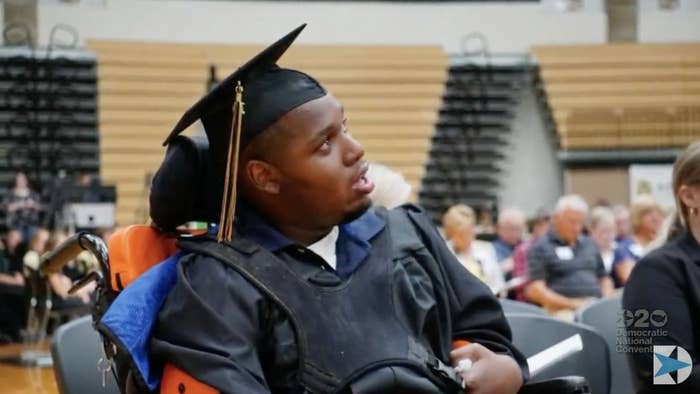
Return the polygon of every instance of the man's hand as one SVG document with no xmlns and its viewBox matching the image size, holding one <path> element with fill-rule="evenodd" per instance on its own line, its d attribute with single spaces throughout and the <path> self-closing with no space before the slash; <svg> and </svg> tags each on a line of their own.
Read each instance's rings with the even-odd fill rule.
<svg viewBox="0 0 700 394">
<path fill-rule="evenodd" d="M 472 361 L 472 367 L 460 373 L 466 385 L 466 391 L 470 394 L 513 394 L 517 393 L 523 383 L 521 370 L 517 363 L 510 357 L 506 355 L 497 354 L 479 344 L 474 343 L 457 348 L 451 352 L 451 360 L 453 365 L 457 366 L 460 360 L 469 359 Z"/>
<path fill-rule="evenodd" d="M 500 262 L 500 265 L 503 273 L 506 274 L 510 273 L 513 270 L 514 266 L 514 261 L 512 257 L 508 257 Z"/>
</svg>

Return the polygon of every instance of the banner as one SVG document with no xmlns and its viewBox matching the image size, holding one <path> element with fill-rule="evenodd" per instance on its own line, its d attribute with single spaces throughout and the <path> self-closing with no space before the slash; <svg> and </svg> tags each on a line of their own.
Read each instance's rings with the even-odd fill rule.
<svg viewBox="0 0 700 394">
<path fill-rule="evenodd" d="M 670 164 L 661 164 L 659 165 L 632 165 L 629 167 L 630 197 L 630 202 L 633 202 L 639 195 L 648 194 L 652 195 L 661 206 L 665 208 L 671 208 L 675 206 L 672 188 L 672 170 L 673 166 Z"/>
</svg>

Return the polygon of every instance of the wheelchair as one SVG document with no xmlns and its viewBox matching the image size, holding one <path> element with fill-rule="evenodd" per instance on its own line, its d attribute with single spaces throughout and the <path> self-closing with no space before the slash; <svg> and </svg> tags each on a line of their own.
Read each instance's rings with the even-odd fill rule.
<svg viewBox="0 0 700 394">
<path fill-rule="evenodd" d="M 75 291 L 92 281 L 97 282 L 96 298 L 90 317 L 69 323 L 57 331 L 52 348 L 57 383 L 61 394 L 75 394 L 81 392 L 121 394 L 131 394 L 145 392 L 131 379 L 129 356 L 103 335 L 98 336 L 95 328 L 120 291 L 151 267 L 165 260 L 177 252 L 176 237 L 166 236 L 151 226 L 135 225 L 115 233 L 110 240 L 110 248 L 97 236 L 86 233 L 75 234 L 56 249 L 45 256 L 40 267 L 43 273 L 57 272 L 67 262 L 84 250 L 88 250 L 96 256 L 99 263 L 99 270 L 92 272 L 77 282 L 71 291 Z M 591 390 L 586 379 L 580 376 L 567 376 L 527 383 L 520 389 L 519 394 L 589 394 Z M 163 394 L 211 394 L 219 392 L 171 365 L 165 365 L 159 390 Z M 189 237 L 198 234 L 185 234 Z"/>
</svg>

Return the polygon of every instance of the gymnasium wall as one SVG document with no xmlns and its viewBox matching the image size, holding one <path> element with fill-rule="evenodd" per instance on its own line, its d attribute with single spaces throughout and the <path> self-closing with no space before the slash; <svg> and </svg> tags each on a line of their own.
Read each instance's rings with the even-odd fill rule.
<svg viewBox="0 0 700 394">
<path fill-rule="evenodd" d="M 640 43 L 694 42 L 700 41 L 700 0 L 680 0 L 676 9 L 672 10 L 660 10 L 658 6 L 658 0 L 639 0 L 638 7 L 638 39 Z"/>
<path fill-rule="evenodd" d="M 606 15 L 597 6 L 580 13 L 560 13 L 545 3 L 430 3 L 332 2 L 278 2 L 194 1 L 106 0 L 92 2 L 107 5 L 67 4 L 40 2 L 39 16 L 40 42 L 47 42 L 51 27 L 59 22 L 76 26 L 84 39 L 106 39 L 193 43 L 260 44 L 270 42 L 279 35 L 301 23 L 308 22 L 309 27 L 300 38 L 299 43 L 324 44 L 380 44 L 441 45 L 449 52 L 458 51 L 461 38 L 467 33 L 477 31 L 487 35 L 492 51 L 505 52 L 525 52 L 532 44 L 581 43 L 603 43 L 606 38 Z M 595 4 L 601 0 L 585 0 Z"/>
</svg>

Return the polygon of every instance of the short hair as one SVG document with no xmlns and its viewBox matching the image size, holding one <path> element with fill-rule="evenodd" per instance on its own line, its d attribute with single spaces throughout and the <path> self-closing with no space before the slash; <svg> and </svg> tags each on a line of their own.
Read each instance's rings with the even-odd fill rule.
<svg viewBox="0 0 700 394">
<path fill-rule="evenodd" d="M 629 216 L 629 209 L 626 205 L 622 204 L 616 204 L 612 206 L 612 211 L 613 213 L 616 218 L 620 217 L 621 215 L 625 215 Z"/>
<path fill-rule="evenodd" d="M 473 209 L 466 205 L 460 203 L 449 208 L 442 216 L 442 225 L 445 232 L 447 233 L 455 229 L 468 225 L 476 225 L 476 217 Z"/>
<path fill-rule="evenodd" d="M 243 150 L 241 153 L 241 164 L 251 160 L 261 160 L 272 163 L 279 153 L 281 147 L 285 146 L 288 136 L 288 130 L 277 124 L 273 124 L 253 138 Z"/>
<path fill-rule="evenodd" d="M 615 224 L 615 216 L 612 209 L 603 206 L 599 206 L 592 209 L 589 219 L 589 228 L 593 229 L 597 228 L 600 224 L 607 221 L 608 223 Z"/>
<path fill-rule="evenodd" d="M 643 216 L 648 213 L 655 210 L 662 214 L 665 212 L 652 195 L 644 194 L 637 197 L 632 203 L 630 207 L 630 220 L 633 231 L 637 230 L 641 224 Z"/>
<path fill-rule="evenodd" d="M 566 195 L 559 198 L 556 205 L 555 210 L 556 213 L 571 210 L 587 214 L 589 209 L 588 205 L 584 199 L 580 195 L 574 194 Z"/>
<path fill-rule="evenodd" d="M 526 217 L 522 211 L 516 208 L 508 208 L 501 211 L 498 216 L 497 223 L 500 224 L 507 221 L 511 220 L 521 222 L 519 223 L 525 224 L 526 221 Z"/>
<path fill-rule="evenodd" d="M 390 209 L 408 202 L 412 188 L 401 173 L 381 164 L 375 163 L 371 163 L 368 172 L 367 176 L 374 182 L 375 186 L 374 190 L 369 194 L 370 198 L 374 204 L 385 207 Z"/>
</svg>

